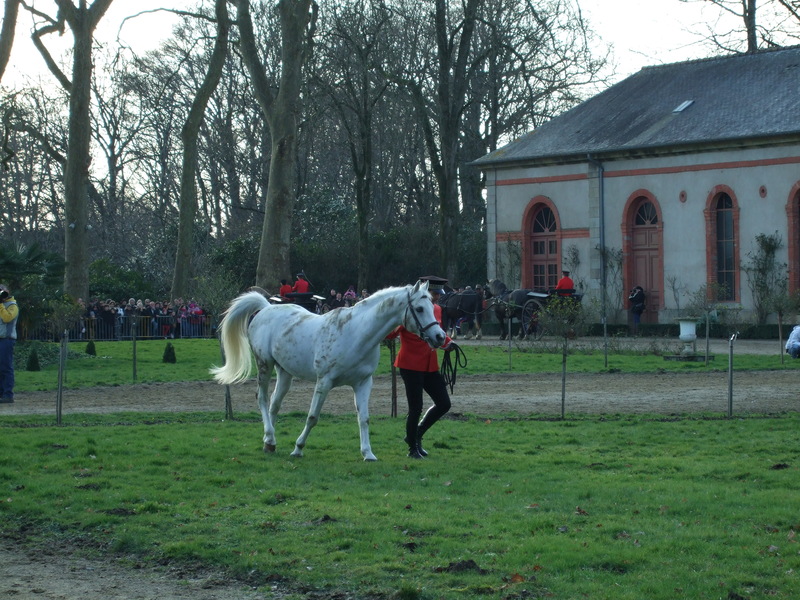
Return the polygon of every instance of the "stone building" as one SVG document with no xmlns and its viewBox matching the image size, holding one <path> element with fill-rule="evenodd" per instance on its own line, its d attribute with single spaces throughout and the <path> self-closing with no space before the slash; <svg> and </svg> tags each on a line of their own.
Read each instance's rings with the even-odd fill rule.
<svg viewBox="0 0 800 600">
<path fill-rule="evenodd" d="M 758 234 L 779 234 L 783 242 L 777 261 L 788 265 L 789 291 L 800 290 L 800 46 L 746 55 L 737 55 L 647 67 L 475 163 L 487 178 L 488 277 L 506 279 L 507 286 L 537 289 L 552 288 L 563 267 L 570 266 L 576 283 L 589 296 L 599 297 L 605 279 L 609 306 L 624 310 L 629 289 L 638 284 L 646 289 L 648 301 L 644 322 L 670 322 L 687 295 L 707 283 L 725 284 L 726 303 L 752 313 L 754 302 L 743 266 L 747 266 Z M 622 257 L 616 263 L 602 257 Z"/>
</svg>

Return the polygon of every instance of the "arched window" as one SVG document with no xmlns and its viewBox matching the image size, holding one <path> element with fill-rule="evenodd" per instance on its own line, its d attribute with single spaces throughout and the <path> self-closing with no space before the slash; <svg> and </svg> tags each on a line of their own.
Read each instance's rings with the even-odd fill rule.
<svg viewBox="0 0 800 600">
<path fill-rule="evenodd" d="M 730 301 L 735 300 L 736 282 L 735 276 L 736 272 L 734 209 L 733 201 L 729 194 L 722 192 L 717 198 L 714 207 L 715 214 L 716 252 L 716 281 L 720 286 L 719 299 Z"/>
<path fill-rule="evenodd" d="M 635 226 L 639 226 L 654 225 L 658 224 L 658 217 L 656 209 L 652 202 L 647 201 L 643 201 L 636 212 L 634 223 Z"/>
<path fill-rule="evenodd" d="M 560 260 L 557 233 L 557 222 L 551 209 L 543 204 L 534 214 L 531 226 L 531 248 L 532 288 L 544 290 L 554 288 L 558 280 Z"/>
</svg>

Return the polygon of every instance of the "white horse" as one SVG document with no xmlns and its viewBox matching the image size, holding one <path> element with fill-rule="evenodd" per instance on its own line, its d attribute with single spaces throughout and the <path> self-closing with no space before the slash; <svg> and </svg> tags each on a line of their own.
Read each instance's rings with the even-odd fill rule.
<svg viewBox="0 0 800 600">
<path fill-rule="evenodd" d="M 360 431 L 361 453 L 366 461 L 377 460 L 370 447 L 368 424 L 368 404 L 373 382 L 373 374 L 379 362 L 381 341 L 397 326 L 401 325 L 423 337 L 434 349 L 444 344 L 445 334 L 435 318 L 427 281 L 413 286 L 392 287 L 381 290 L 351 307 L 335 309 L 323 315 L 314 314 L 294 304 L 270 304 L 262 294 L 255 292 L 244 293 L 235 299 L 227 310 L 220 324 L 220 336 L 226 360 L 225 366 L 210 369 L 216 381 L 222 384 L 238 383 L 248 379 L 251 369 L 250 348 L 255 356 L 258 370 L 258 400 L 264 426 L 264 452 L 274 452 L 276 447 L 274 425 L 281 404 L 295 377 L 317 382 L 305 426 L 296 443 L 292 456 L 300 457 L 311 429 L 315 426 L 328 393 L 332 388 L 347 385 L 353 388 Z M 272 397 L 268 402 L 268 388 L 273 367 L 278 374 Z"/>
</svg>

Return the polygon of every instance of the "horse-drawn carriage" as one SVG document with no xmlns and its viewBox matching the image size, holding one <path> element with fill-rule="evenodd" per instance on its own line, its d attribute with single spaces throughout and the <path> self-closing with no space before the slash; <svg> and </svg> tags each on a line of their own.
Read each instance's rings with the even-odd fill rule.
<svg viewBox="0 0 800 600">
<path fill-rule="evenodd" d="M 292 292 L 286 294 L 285 297 L 291 303 L 296 304 L 311 312 L 317 313 L 317 302 L 325 299 L 321 296 L 310 292 L 306 293 Z M 279 301 L 286 302 L 282 298 L 278 298 Z M 274 301 L 274 297 L 270 299 Z"/>
<path fill-rule="evenodd" d="M 501 339 L 506 339 L 507 336 L 512 335 L 511 326 L 513 319 L 517 319 L 520 323 L 520 338 L 530 338 L 538 340 L 544 335 L 545 330 L 540 321 L 540 314 L 553 298 L 568 298 L 576 302 L 581 302 L 583 295 L 571 290 L 548 291 L 544 292 L 528 289 L 519 289 L 509 290 L 502 281 L 495 279 L 487 284 L 485 291 L 486 297 L 494 307 L 495 315 L 500 323 L 501 333 Z M 505 320 L 510 321 L 507 329 Z"/>
</svg>

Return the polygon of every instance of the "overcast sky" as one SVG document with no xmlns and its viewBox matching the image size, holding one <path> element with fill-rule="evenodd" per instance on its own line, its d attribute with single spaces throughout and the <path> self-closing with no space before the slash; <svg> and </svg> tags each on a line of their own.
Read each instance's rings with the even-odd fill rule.
<svg viewBox="0 0 800 600">
<path fill-rule="evenodd" d="M 719 11 L 703 2 L 684 3 L 677 0 L 578 0 L 585 15 L 602 40 L 613 46 L 617 72 L 613 80 L 617 81 L 647 66 L 705 57 L 708 53 L 699 42 L 700 35 L 704 30 L 699 24 L 717 17 Z M 115 0 L 103 20 L 97 36 L 101 41 L 112 42 L 118 37 L 126 43 L 142 50 L 157 46 L 158 42 L 169 34 L 176 18 L 164 12 L 140 16 L 127 22 L 120 32 L 120 25 L 124 16 L 164 6 L 187 9 L 197 4 L 195 0 Z M 41 58 L 30 42 L 31 19 L 28 13 L 21 9 L 15 47 L 7 73 L 2 82 L 7 85 L 19 81 L 19 73 L 45 72 L 45 79 L 51 79 Z M 62 39 L 65 48 L 72 44 L 71 34 L 67 33 Z M 46 38 L 48 47 L 52 48 L 57 36 L 51 35 Z M 323 7 L 327 0 L 319 0 Z"/>
</svg>

